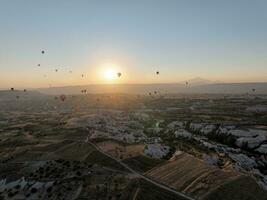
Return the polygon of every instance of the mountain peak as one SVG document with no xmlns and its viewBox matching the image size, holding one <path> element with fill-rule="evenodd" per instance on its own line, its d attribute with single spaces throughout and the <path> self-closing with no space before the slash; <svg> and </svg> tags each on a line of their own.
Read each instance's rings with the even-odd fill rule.
<svg viewBox="0 0 267 200">
<path fill-rule="evenodd" d="M 196 86 L 194 85 L 206 85 L 210 84 L 219 83 L 219 81 L 213 81 L 206 79 L 204 79 L 200 77 L 197 77 L 190 79 L 184 82 L 188 82 L 188 84 Z"/>
</svg>

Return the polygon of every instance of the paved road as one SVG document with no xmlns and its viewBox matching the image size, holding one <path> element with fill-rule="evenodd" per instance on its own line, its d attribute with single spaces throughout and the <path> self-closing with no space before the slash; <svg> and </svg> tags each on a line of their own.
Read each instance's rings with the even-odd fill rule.
<svg viewBox="0 0 267 200">
<path fill-rule="evenodd" d="M 131 172 L 141 178 L 151 183 L 152 184 L 157 186 L 168 191 L 173 193 L 182 198 L 186 200 L 194 200 L 194 199 L 184 194 L 166 186 L 159 183 L 143 175 L 131 168 L 120 160 L 112 156 L 105 152 L 96 145 L 89 140 L 87 137 L 86 142 L 92 145 L 97 150 L 108 157 L 114 160 L 123 166 Z"/>
</svg>

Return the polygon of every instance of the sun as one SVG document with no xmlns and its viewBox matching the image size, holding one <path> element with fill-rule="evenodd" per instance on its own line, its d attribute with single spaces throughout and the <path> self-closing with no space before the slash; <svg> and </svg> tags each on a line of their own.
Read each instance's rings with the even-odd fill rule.
<svg viewBox="0 0 267 200">
<path fill-rule="evenodd" d="M 116 77 L 116 71 L 113 69 L 105 69 L 104 72 L 104 76 L 106 80 L 114 80 Z"/>
<path fill-rule="evenodd" d="M 106 80 L 104 81 L 112 82 L 116 81 L 118 79 L 119 67 L 117 64 L 111 63 L 106 63 L 102 65 L 102 70 L 100 71 L 102 71 L 101 75 L 102 79 Z"/>
</svg>

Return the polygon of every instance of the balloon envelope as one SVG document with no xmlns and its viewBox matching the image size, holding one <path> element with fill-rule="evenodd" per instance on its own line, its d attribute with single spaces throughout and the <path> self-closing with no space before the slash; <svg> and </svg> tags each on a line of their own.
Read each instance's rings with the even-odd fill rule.
<svg viewBox="0 0 267 200">
<path fill-rule="evenodd" d="M 65 101 L 66 97 L 65 95 L 60 95 L 60 99 L 61 101 Z"/>
</svg>

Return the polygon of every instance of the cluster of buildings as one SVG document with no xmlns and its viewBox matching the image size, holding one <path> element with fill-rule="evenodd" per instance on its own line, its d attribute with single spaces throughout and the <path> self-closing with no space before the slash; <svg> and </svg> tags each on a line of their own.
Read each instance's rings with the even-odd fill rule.
<svg viewBox="0 0 267 200">
<path fill-rule="evenodd" d="M 267 167 L 267 131 L 249 127 L 239 127 L 235 125 L 230 125 L 206 123 L 197 122 L 175 121 L 170 123 L 163 127 L 158 124 L 154 125 L 152 134 L 149 136 L 144 133 L 145 129 L 142 121 L 148 120 L 149 116 L 144 113 L 135 113 L 131 115 L 118 111 L 99 112 L 97 115 L 89 115 L 77 118 L 73 118 L 68 121 L 67 126 L 72 127 L 85 127 L 92 130 L 88 136 L 88 139 L 97 139 L 95 138 L 111 139 L 124 142 L 130 144 L 143 142 L 145 145 L 144 154 L 151 157 L 161 159 L 170 153 L 170 147 L 164 144 L 161 138 L 162 134 L 168 135 L 168 136 L 178 140 L 191 140 L 200 147 L 205 149 L 218 155 L 218 157 L 214 156 L 204 155 L 203 160 L 210 164 L 219 165 L 222 163 L 220 157 L 224 157 L 231 161 L 233 168 L 240 171 L 254 175 L 259 178 L 259 182 L 267 189 L 267 181 L 266 170 L 262 170 Z"/>
<path fill-rule="evenodd" d="M 166 132 L 169 133 L 173 133 L 174 137 L 178 139 L 189 140 L 195 141 L 194 144 L 198 144 L 199 146 L 217 154 L 218 155 L 226 157 L 231 160 L 234 169 L 250 174 L 259 179 L 260 186 L 261 184 L 267 190 L 267 177 L 266 173 L 267 165 L 267 131 L 258 129 L 237 127 L 232 125 L 224 125 L 214 124 L 187 122 L 189 123 L 178 121 L 168 124 Z M 218 158 L 211 157 L 205 156 L 205 160 L 209 163 L 217 163 Z"/>
</svg>

